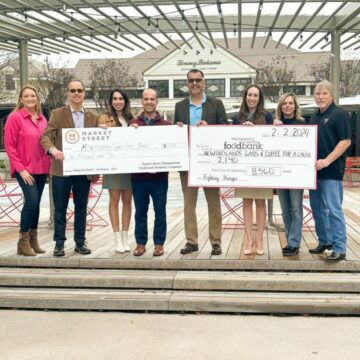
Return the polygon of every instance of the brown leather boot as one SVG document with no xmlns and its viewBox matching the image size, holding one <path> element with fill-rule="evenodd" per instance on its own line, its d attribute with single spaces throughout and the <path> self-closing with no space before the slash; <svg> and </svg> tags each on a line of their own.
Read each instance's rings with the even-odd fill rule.
<svg viewBox="0 0 360 360">
<path fill-rule="evenodd" d="M 40 254 L 45 253 L 45 249 L 44 251 L 40 246 L 38 242 L 37 233 L 37 229 L 30 229 L 29 234 L 30 245 L 31 247 L 35 252 Z"/>
<path fill-rule="evenodd" d="M 21 233 L 20 231 L 19 235 L 19 239 L 18 243 L 17 252 L 18 255 L 31 256 L 36 256 L 36 254 L 33 250 L 30 245 L 29 234 L 29 232 Z"/>
</svg>

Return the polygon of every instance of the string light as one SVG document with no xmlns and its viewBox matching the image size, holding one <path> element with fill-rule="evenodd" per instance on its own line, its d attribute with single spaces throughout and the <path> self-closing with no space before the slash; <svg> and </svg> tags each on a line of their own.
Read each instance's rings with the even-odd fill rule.
<svg viewBox="0 0 360 360">
<path fill-rule="evenodd" d="M 185 26 L 185 19 L 184 10 L 182 10 L 182 14 L 181 18 L 182 16 L 181 26 Z"/>
<path fill-rule="evenodd" d="M 198 21 L 196 21 L 196 26 L 195 30 L 198 31 L 199 30 L 198 25 Z"/>
<path fill-rule="evenodd" d="M 147 25 L 149 30 L 151 29 L 151 24 L 150 17 L 148 17 L 148 21 Z"/>
<path fill-rule="evenodd" d="M 300 37 L 300 41 L 303 42 L 303 34 L 301 32 Z"/>
<path fill-rule="evenodd" d="M 218 8 L 219 16 L 222 20 L 223 16 L 222 10 L 221 6 L 221 3 L 219 0 L 218 4 Z"/>
<path fill-rule="evenodd" d="M 160 30 L 159 23 L 159 19 L 156 19 L 156 27 L 158 33 Z"/>
</svg>

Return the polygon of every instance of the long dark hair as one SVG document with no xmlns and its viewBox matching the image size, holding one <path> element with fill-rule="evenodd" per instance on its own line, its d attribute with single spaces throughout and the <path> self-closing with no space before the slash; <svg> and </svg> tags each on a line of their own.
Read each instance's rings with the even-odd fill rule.
<svg viewBox="0 0 360 360">
<path fill-rule="evenodd" d="M 113 116 L 116 122 L 120 124 L 120 122 L 116 111 L 112 104 L 113 98 L 114 93 L 117 92 L 121 94 L 125 102 L 125 105 L 122 111 L 122 114 L 127 123 L 128 122 L 134 118 L 134 116 L 131 111 L 130 102 L 129 98 L 127 94 L 124 90 L 119 89 L 115 89 L 111 91 L 108 102 L 110 110 L 108 114 Z"/>
<path fill-rule="evenodd" d="M 246 121 L 248 120 L 248 116 L 250 113 L 246 100 L 247 94 L 250 88 L 257 88 L 259 91 L 259 102 L 257 106 L 254 114 L 253 123 L 256 124 L 265 124 L 265 118 L 266 112 L 264 106 L 264 93 L 262 89 L 259 85 L 253 84 L 251 84 L 245 89 L 241 105 L 238 116 L 240 124 L 242 124 Z"/>
</svg>

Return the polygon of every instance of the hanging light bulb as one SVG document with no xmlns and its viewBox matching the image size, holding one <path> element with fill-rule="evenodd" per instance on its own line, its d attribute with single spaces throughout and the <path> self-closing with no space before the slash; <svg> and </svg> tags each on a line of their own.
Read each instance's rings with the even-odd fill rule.
<svg viewBox="0 0 360 360">
<path fill-rule="evenodd" d="M 196 26 L 195 30 L 198 31 L 199 30 L 198 25 L 198 21 L 196 21 Z"/>
<path fill-rule="evenodd" d="M 234 31 L 234 35 L 235 37 L 237 33 L 236 24 L 234 24 L 234 28 L 233 33 Z"/>
<path fill-rule="evenodd" d="M 156 31 L 159 32 L 160 30 L 159 23 L 159 19 L 156 19 Z"/>
<path fill-rule="evenodd" d="M 183 9 L 182 11 L 182 17 L 181 26 L 185 26 L 185 17 Z"/>
<path fill-rule="evenodd" d="M 303 34 L 301 32 L 300 37 L 300 41 L 303 42 Z"/>
<path fill-rule="evenodd" d="M 262 11 L 263 9 L 263 0 L 260 0 L 259 5 L 259 10 Z"/>
<path fill-rule="evenodd" d="M 222 20 L 223 16 L 222 10 L 221 6 L 221 3 L 219 0 L 218 4 L 218 8 L 219 16 Z"/>
</svg>

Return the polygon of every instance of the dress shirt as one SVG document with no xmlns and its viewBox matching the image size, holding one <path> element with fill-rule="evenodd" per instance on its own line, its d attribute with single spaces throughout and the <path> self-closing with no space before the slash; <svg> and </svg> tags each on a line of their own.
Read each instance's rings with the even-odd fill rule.
<svg viewBox="0 0 360 360">
<path fill-rule="evenodd" d="M 202 121 L 202 111 L 203 105 L 206 101 L 206 96 L 204 93 L 203 96 L 202 101 L 200 105 L 197 105 L 193 104 L 191 96 L 190 96 L 189 100 L 190 104 L 190 125 L 196 125 L 201 119 Z"/>
<path fill-rule="evenodd" d="M 71 112 L 75 127 L 76 128 L 84 128 L 84 108 L 83 108 L 79 111 L 73 109 L 70 104 L 70 106 Z"/>
</svg>

